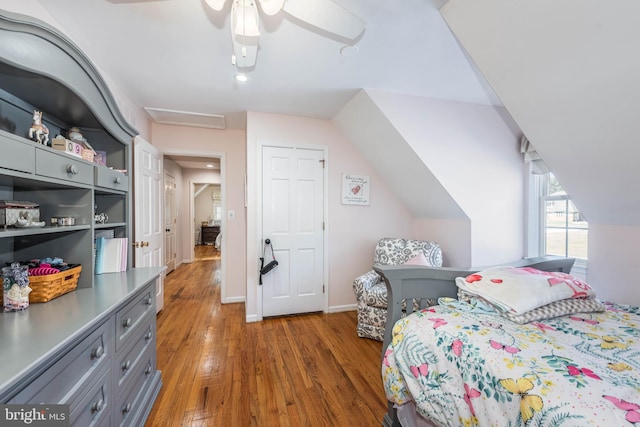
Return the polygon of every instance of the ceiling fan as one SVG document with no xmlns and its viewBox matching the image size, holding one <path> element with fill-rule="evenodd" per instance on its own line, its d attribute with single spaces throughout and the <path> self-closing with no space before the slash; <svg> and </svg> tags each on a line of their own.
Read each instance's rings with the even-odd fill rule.
<svg viewBox="0 0 640 427">
<path fill-rule="evenodd" d="M 365 23 L 353 13 L 331 0 L 231 0 L 231 34 L 233 48 L 232 63 L 239 69 L 248 69 L 255 66 L 258 46 L 258 38 L 260 34 L 258 4 L 263 14 L 270 16 L 283 12 L 299 20 L 319 29 L 350 41 L 357 39 L 365 29 Z M 208 6 L 217 11 L 221 11 L 225 4 L 226 0 L 205 0 Z"/>
</svg>

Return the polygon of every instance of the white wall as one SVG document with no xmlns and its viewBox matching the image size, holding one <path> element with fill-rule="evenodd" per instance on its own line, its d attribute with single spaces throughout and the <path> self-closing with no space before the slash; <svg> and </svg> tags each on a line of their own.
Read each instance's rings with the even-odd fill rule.
<svg viewBox="0 0 640 427">
<path fill-rule="evenodd" d="M 471 241 L 471 222 L 467 219 L 441 219 L 415 218 L 413 222 L 413 230 L 412 234 L 416 239 L 425 240 L 431 240 L 439 243 L 443 253 L 443 266 L 453 266 L 466 267 L 475 265 L 472 261 L 471 256 L 472 252 Z"/>
<path fill-rule="evenodd" d="M 640 192 L 636 191 L 636 183 L 640 181 L 640 170 L 638 166 L 640 125 L 637 108 L 640 97 L 640 55 L 635 55 L 640 37 L 640 3 L 635 0 L 617 0 L 613 2 L 594 0 L 579 0 L 515 2 L 510 0 L 451 0 L 442 8 L 444 17 L 462 44 L 524 133 L 536 148 L 589 223 L 629 225 L 640 226 Z"/>
<path fill-rule="evenodd" d="M 596 290 L 597 298 L 627 304 L 640 305 L 640 265 L 638 243 L 640 239 L 640 227 L 630 226 L 608 225 L 593 224 L 589 223 L 589 254 L 587 282 Z"/>
<path fill-rule="evenodd" d="M 485 105 L 448 101 L 364 89 L 355 96 L 333 120 L 348 133 L 367 157 L 418 219 L 414 230 L 424 227 L 425 231 L 420 234 L 441 244 L 448 264 L 458 266 L 479 266 L 511 261 L 521 258 L 524 253 L 524 165 L 519 150 L 519 130 L 504 109 Z"/>
<path fill-rule="evenodd" d="M 519 150 L 519 129 L 506 113 L 497 107 L 373 91 L 367 91 L 372 99 L 468 217 L 471 225 L 471 265 L 478 266 L 508 262 L 522 257 L 524 252 L 524 166 Z"/>
<path fill-rule="evenodd" d="M 291 143 L 304 146 L 328 146 L 329 154 L 326 164 L 328 171 L 328 243 L 329 247 L 328 272 L 329 311 L 355 309 L 355 298 L 352 288 L 352 282 L 359 275 L 371 269 L 375 244 L 380 237 L 412 237 L 413 216 L 398 199 L 363 156 L 332 122 L 308 118 L 249 112 L 247 119 L 247 159 L 248 193 L 247 226 L 248 239 L 246 263 L 247 289 L 246 316 L 249 321 L 261 320 L 262 313 L 257 270 L 261 237 L 258 232 L 260 210 L 256 202 L 261 180 L 256 173 L 261 144 L 270 143 Z M 340 204 L 342 173 L 369 175 L 371 179 L 370 206 L 353 206 Z"/>
<path fill-rule="evenodd" d="M 514 2 L 510 0 L 451 0 L 441 8 L 445 20 L 519 126 L 531 141 L 589 223 L 589 247 L 587 280 L 602 295 L 613 301 L 640 303 L 637 279 L 640 251 L 637 243 L 640 236 L 640 192 L 636 190 L 640 179 L 640 121 L 638 115 L 640 55 L 635 54 L 640 36 L 640 3 L 635 0 L 618 0 L 614 2 L 582 0 Z"/>
</svg>

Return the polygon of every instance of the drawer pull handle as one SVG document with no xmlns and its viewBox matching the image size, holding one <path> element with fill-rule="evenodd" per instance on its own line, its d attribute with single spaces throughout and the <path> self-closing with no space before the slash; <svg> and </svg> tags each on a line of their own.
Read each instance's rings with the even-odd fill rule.
<svg viewBox="0 0 640 427">
<path fill-rule="evenodd" d="M 124 320 L 122 324 L 123 324 L 123 327 L 128 328 L 126 327 L 130 327 L 132 323 L 132 319 L 130 318 L 128 318 Z"/>
<path fill-rule="evenodd" d="M 150 330 L 145 336 L 145 338 L 147 341 L 151 339 L 153 336 L 152 332 Z"/>
<path fill-rule="evenodd" d="M 73 164 L 71 164 L 66 167 L 67 173 L 74 175 L 78 174 L 79 171 L 78 170 L 77 166 Z"/>
<path fill-rule="evenodd" d="M 150 366 L 145 370 L 145 374 L 147 375 L 151 374 L 153 370 L 151 366 Z"/>
<path fill-rule="evenodd" d="M 121 178 L 119 177 L 114 177 L 113 182 L 115 184 L 120 184 L 121 182 Z"/>
<path fill-rule="evenodd" d="M 122 409 L 123 414 L 126 414 L 130 412 L 131 410 L 131 403 L 127 403 Z"/>
<path fill-rule="evenodd" d="M 103 398 L 98 401 L 93 403 L 91 407 L 92 412 L 97 413 L 95 412 L 99 412 L 105 407 Z"/>
<path fill-rule="evenodd" d="M 152 305 L 152 301 L 153 302 L 151 298 L 147 298 L 149 299 L 146 299 L 145 304 L 148 306 Z"/>
<path fill-rule="evenodd" d="M 131 366 L 131 360 L 130 362 L 129 360 L 122 364 L 122 370 L 125 371 L 129 370 Z"/>
<path fill-rule="evenodd" d="M 104 353 L 104 349 L 103 346 L 99 346 L 91 350 L 91 358 L 94 359 L 100 358 Z"/>
</svg>

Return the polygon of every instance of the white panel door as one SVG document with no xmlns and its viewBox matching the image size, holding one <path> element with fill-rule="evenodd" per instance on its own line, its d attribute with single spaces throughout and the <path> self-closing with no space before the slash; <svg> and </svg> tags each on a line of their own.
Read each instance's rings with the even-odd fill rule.
<svg viewBox="0 0 640 427">
<path fill-rule="evenodd" d="M 279 265 L 270 272 L 262 276 L 263 288 L 263 317 L 320 311 L 325 307 L 324 289 L 324 240 L 323 235 L 324 213 L 324 153 L 320 150 L 264 146 L 263 153 L 263 245 L 265 239 L 270 239 Z M 272 258 L 269 249 L 265 256 L 265 266 Z"/>
<path fill-rule="evenodd" d="M 163 239 L 164 241 L 163 204 L 162 200 L 163 194 L 163 168 L 162 153 L 155 147 L 141 138 L 137 136 L 134 141 L 134 236 L 134 261 L 135 267 L 157 267 L 164 266 Z M 164 274 L 156 281 L 156 311 L 160 311 L 164 305 Z"/>
<path fill-rule="evenodd" d="M 165 211 L 164 215 L 165 229 L 165 242 L 164 251 L 165 265 L 167 268 L 166 272 L 167 274 L 175 269 L 176 259 L 176 236 L 175 229 L 177 221 L 177 218 L 175 202 L 175 195 L 176 189 L 175 178 L 170 174 L 165 171 L 164 178 L 164 207 Z"/>
</svg>

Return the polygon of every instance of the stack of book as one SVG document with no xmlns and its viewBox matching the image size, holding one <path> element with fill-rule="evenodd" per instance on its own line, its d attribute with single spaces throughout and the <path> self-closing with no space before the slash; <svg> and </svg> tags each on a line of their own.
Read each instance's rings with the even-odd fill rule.
<svg viewBox="0 0 640 427">
<path fill-rule="evenodd" d="M 126 271 L 127 267 L 127 260 L 128 238 L 112 238 L 98 237 L 96 240 L 95 274 L 109 273 Z"/>
</svg>

